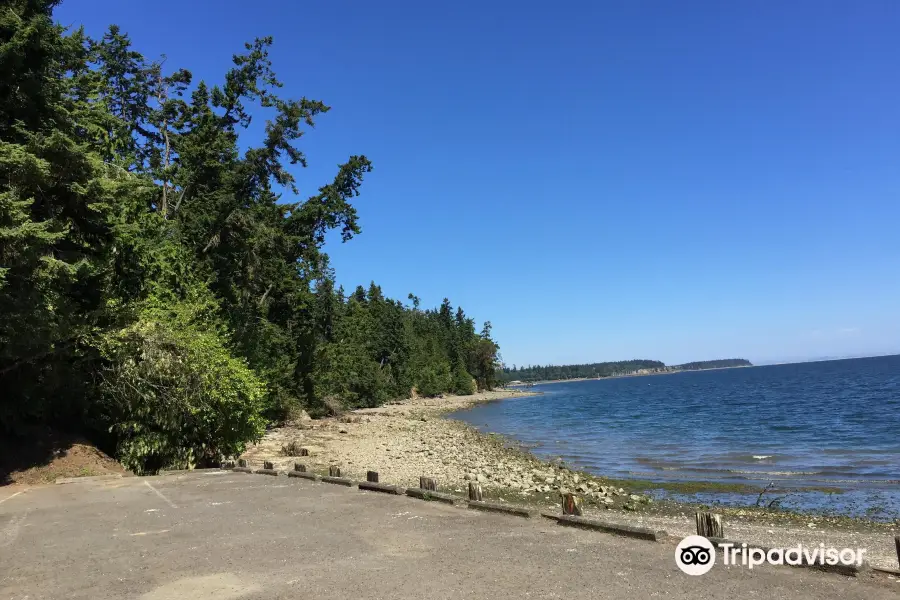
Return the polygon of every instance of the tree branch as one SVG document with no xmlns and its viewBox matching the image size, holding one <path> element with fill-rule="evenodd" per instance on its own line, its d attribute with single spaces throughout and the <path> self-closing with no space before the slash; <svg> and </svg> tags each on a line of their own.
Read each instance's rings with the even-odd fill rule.
<svg viewBox="0 0 900 600">
<path fill-rule="evenodd" d="M 258 302 L 258 306 L 262 307 L 268 295 L 272 289 L 274 285 L 274 283 L 270 283 L 270 284 Z"/>
<path fill-rule="evenodd" d="M 182 191 L 179 197 L 173 210 L 173 218 L 177 213 L 181 203 L 184 197 L 190 186 L 189 182 Z"/>
</svg>

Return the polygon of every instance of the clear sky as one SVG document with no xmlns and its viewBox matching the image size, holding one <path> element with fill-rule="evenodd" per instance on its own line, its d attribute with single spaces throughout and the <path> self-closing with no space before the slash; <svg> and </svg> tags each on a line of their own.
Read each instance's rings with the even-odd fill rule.
<svg viewBox="0 0 900 600">
<path fill-rule="evenodd" d="M 347 289 L 374 280 L 396 299 L 414 291 L 430 307 L 446 296 L 479 321 L 491 319 L 505 362 L 518 365 L 651 358 L 669 363 L 738 356 L 760 362 L 828 356 L 900 352 L 900 6 L 895 0 L 798 1 L 434 2 L 172 0 L 66 0 L 55 15 L 64 24 L 82 24 L 95 36 L 113 21 L 130 33 L 138 50 L 213 83 L 220 81 L 234 53 L 255 36 L 274 35 L 273 61 L 289 95 L 319 98 L 334 108 L 303 141 L 311 164 L 299 180 L 311 195 L 349 154 L 365 153 L 376 166 L 357 202 L 364 233 L 347 244 L 328 245 L 338 279 Z"/>
</svg>

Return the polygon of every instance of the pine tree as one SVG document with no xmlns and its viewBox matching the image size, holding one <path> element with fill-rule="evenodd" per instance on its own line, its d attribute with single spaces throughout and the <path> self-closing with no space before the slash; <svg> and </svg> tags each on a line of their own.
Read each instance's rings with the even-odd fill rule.
<svg viewBox="0 0 900 600">
<path fill-rule="evenodd" d="M 107 137 L 106 127 L 115 119 L 91 101 L 85 90 L 91 88 L 95 78 L 88 68 L 89 46 L 80 30 L 69 36 L 50 19 L 54 2 L 25 0 L 9 4 L 0 14 L 0 180 L 4 181 L 0 197 L 0 386 L 3 390 L 0 424 L 9 430 L 28 418 L 64 418 L 80 412 L 87 394 L 89 364 L 97 358 L 91 347 L 92 339 L 121 320 L 122 300 L 127 300 L 129 289 L 114 280 L 123 258 L 115 252 L 116 227 L 133 207 L 149 200 L 153 185 L 114 164 L 106 164 L 96 150 Z"/>
</svg>

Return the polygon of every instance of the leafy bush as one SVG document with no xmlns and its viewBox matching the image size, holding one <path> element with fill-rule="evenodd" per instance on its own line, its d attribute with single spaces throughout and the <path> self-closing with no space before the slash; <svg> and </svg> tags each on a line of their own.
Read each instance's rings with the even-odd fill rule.
<svg viewBox="0 0 900 600">
<path fill-rule="evenodd" d="M 455 394 L 462 395 L 473 395 L 476 391 L 476 382 L 461 364 L 458 364 L 454 370 L 453 376 L 452 389 Z"/>
<path fill-rule="evenodd" d="M 434 397 L 450 389 L 451 377 L 449 367 L 446 362 L 430 363 L 420 372 L 416 387 L 417 393 L 422 396 L 429 397 Z"/>
<path fill-rule="evenodd" d="M 337 416 L 349 409 L 379 406 L 388 399 L 389 385 L 386 372 L 374 361 L 348 343 L 327 345 L 317 357 L 316 396 L 319 402 L 310 404 L 310 413 L 316 416 Z"/>
<path fill-rule="evenodd" d="M 137 473 L 153 473 L 164 467 L 183 467 L 208 464 L 242 452 L 247 440 L 258 440 L 264 431 L 265 421 L 261 415 L 266 387 L 243 361 L 233 357 L 225 346 L 219 332 L 190 322 L 176 313 L 156 310 L 143 315 L 137 322 L 105 338 L 101 349 L 110 364 L 102 374 L 100 386 L 100 417 L 110 425 L 109 429 L 117 438 L 117 455 L 122 463 Z"/>
</svg>

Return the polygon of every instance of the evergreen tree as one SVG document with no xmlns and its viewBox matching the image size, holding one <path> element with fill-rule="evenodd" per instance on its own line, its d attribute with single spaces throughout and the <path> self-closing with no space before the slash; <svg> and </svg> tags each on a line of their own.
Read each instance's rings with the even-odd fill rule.
<svg viewBox="0 0 900 600">
<path fill-rule="evenodd" d="M 114 164 L 104 162 L 95 150 L 106 138 L 106 126 L 116 118 L 89 100 L 95 77 L 87 68 L 88 46 L 81 30 L 67 37 L 61 27 L 52 23 L 51 10 L 56 2 L 24 0 L 10 3 L 0 12 L 0 195 L 0 390 L 0 426 L 10 430 L 29 419 L 66 419 L 84 409 L 91 371 L 98 354 L 91 348 L 97 335 L 123 320 L 123 305 L 137 292 L 127 273 L 128 251 L 118 252 L 115 245 L 117 228 L 153 195 L 153 185 Z"/>
</svg>

